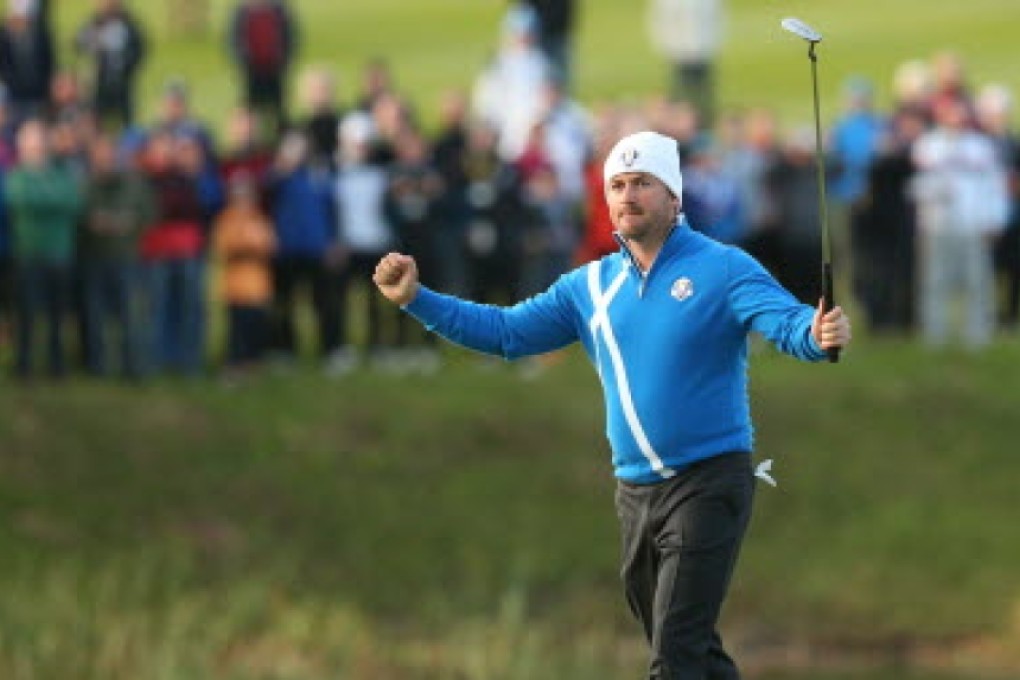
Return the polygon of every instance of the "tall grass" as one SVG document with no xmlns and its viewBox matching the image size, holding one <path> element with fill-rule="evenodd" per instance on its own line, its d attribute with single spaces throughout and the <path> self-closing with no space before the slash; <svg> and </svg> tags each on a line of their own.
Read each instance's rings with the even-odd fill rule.
<svg viewBox="0 0 1020 680">
<path fill-rule="evenodd" d="M 0 553 L 0 678 L 171 678 L 465 678 L 622 677 L 641 667 L 644 645 L 626 612 L 616 578 L 617 537 L 598 386 L 584 360 L 572 352 L 536 379 L 527 379 L 512 366 L 494 365 L 454 352 L 444 373 L 432 378 L 387 376 L 366 371 L 332 382 L 305 368 L 288 375 L 267 374 L 238 389 L 172 379 L 142 387 L 77 381 L 57 387 L 43 384 L 0 391 Z M 1011 523 L 1016 467 L 1013 419 L 1020 398 L 1012 377 L 1020 350 L 1013 341 L 982 355 L 924 353 L 910 343 L 862 343 L 838 366 L 806 366 L 759 349 L 752 378 L 761 454 L 778 457 L 779 490 L 764 488 L 724 621 L 740 652 L 767 661 L 760 651 L 792 643 L 871 650 L 897 658 L 944 648 L 939 664 L 990 665 L 1015 656 L 1019 641 L 1015 569 L 1020 553 Z"/>
</svg>

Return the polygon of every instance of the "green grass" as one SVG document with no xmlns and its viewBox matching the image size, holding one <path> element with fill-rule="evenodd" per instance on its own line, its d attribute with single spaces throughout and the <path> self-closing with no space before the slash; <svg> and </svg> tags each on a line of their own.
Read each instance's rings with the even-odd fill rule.
<svg viewBox="0 0 1020 680">
<path fill-rule="evenodd" d="M 776 110 L 787 124 L 807 122 L 811 118 L 809 69 L 802 45 L 779 28 L 780 19 L 791 14 L 803 18 L 824 32 L 820 71 L 823 116 L 829 121 L 839 110 L 839 84 L 850 74 L 865 74 L 875 81 L 881 102 L 888 102 L 892 72 L 905 59 L 929 57 L 935 51 L 951 47 L 963 55 L 976 86 L 995 79 L 1020 92 L 1020 59 L 1015 47 L 1015 26 L 1020 24 L 1020 5 L 1012 0 L 895 0 L 861 0 L 851 3 L 838 0 L 731 0 L 727 4 L 727 38 L 719 60 L 720 97 L 725 106 L 767 105 Z M 400 89 L 408 93 L 426 120 L 433 120 L 442 93 L 452 88 L 468 89 L 495 46 L 505 0 L 292 0 L 302 19 L 301 64 L 326 64 L 340 72 L 342 100 L 352 101 L 358 88 L 360 68 L 368 58 L 381 55 L 390 59 Z M 644 3 L 596 1 L 582 2 L 576 46 L 577 96 L 587 104 L 608 100 L 643 100 L 666 89 L 667 66 L 648 44 Z M 154 47 L 138 94 L 147 116 L 151 116 L 162 84 L 171 76 L 184 75 L 194 85 L 196 110 L 218 126 L 239 92 L 222 36 L 231 1 L 210 0 L 206 31 L 192 35 L 174 31 L 170 17 L 176 2 L 133 3 L 149 29 Z M 67 53 L 68 37 L 90 6 L 86 3 L 58 3 L 57 23 Z"/>
<path fill-rule="evenodd" d="M 16 679 L 336 678 L 605 679 L 635 676 L 645 656 L 618 589 L 612 489 L 596 379 L 575 355 L 532 383 L 508 368 L 483 369 L 456 353 L 453 366 L 436 379 L 400 379 L 363 372 L 336 383 L 305 370 L 226 391 L 213 382 L 165 381 L 141 387 L 78 381 L 65 385 L 0 386 L 0 678 Z M 859 344 L 839 367 L 798 365 L 765 352 L 756 357 L 753 386 L 761 455 L 777 457 L 780 489 L 763 488 L 726 617 L 727 629 L 745 654 L 794 640 L 894 652 L 918 643 L 950 666 L 1016 657 L 1020 646 L 1020 545 L 1015 539 L 1016 413 L 1020 411 L 1016 374 L 1020 351 L 1014 339 L 982 356 L 927 353 L 908 343 Z M 1020 6 L 1012 0 L 935 0 L 786 2 L 738 0 L 729 4 L 729 40 L 721 61 L 721 94 L 726 105 L 767 104 L 792 123 L 809 117 L 808 70 L 802 48 L 778 29 L 779 18 L 797 14 L 824 31 L 823 110 L 833 116 L 839 80 L 861 71 L 885 86 L 896 63 L 952 45 L 967 58 L 977 83 L 1001 79 L 1020 91 L 1015 42 Z M 469 86 L 493 43 L 503 0 L 303 1 L 305 61 L 338 67 L 344 100 L 353 98 L 358 67 L 369 55 L 389 55 L 401 86 L 430 118 L 444 89 Z M 581 100 L 642 99 L 662 89 L 667 68 L 646 46 L 642 3 L 584 2 L 576 63 Z M 204 36 L 170 33 L 167 3 L 136 3 L 156 43 L 139 92 L 148 117 L 164 79 L 178 73 L 191 79 L 200 115 L 218 124 L 237 95 L 220 36 L 228 2 L 216 1 Z M 89 4 L 59 2 L 58 27 L 65 39 Z"/>
<path fill-rule="evenodd" d="M 309 371 L 265 376 L 239 390 L 211 382 L 162 382 L 141 388 L 82 381 L 4 389 L 0 399 L 0 614 L 0 676 L 16 678 L 279 678 L 340 677 L 476 678 L 619 677 L 641 666 L 642 650 L 615 579 L 617 538 L 600 397 L 589 367 L 575 353 L 533 382 L 509 366 L 483 367 L 457 353 L 443 375 L 429 379 L 361 373 L 333 382 Z M 927 353 L 905 343 L 861 344 L 837 367 L 801 365 L 764 350 L 756 357 L 752 380 L 761 455 L 776 456 L 780 489 L 763 488 L 725 621 L 742 651 L 797 640 L 882 651 L 905 645 L 944 646 L 981 639 L 1015 651 L 1020 645 L 1015 570 L 1020 554 L 1012 522 L 1017 471 L 1013 422 L 1020 400 L 1012 378 L 1020 353 L 1014 342 L 981 356 Z"/>
</svg>

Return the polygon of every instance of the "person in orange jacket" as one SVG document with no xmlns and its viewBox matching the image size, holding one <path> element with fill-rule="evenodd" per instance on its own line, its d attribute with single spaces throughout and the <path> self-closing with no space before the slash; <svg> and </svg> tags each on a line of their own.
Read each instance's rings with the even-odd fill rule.
<svg viewBox="0 0 1020 680">
<path fill-rule="evenodd" d="M 243 370 L 258 363 L 265 352 L 269 311 L 272 298 L 271 258 L 276 248 L 276 238 L 271 222 L 261 209 L 256 181 L 251 175 L 239 171 L 230 180 L 228 203 L 213 223 L 212 250 L 221 267 L 220 293 L 227 306 L 228 322 L 227 365 L 233 369 Z"/>
</svg>

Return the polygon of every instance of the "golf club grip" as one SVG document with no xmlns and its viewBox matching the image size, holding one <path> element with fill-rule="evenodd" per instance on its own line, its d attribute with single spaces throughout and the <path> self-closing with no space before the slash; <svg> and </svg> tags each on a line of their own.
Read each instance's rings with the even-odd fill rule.
<svg viewBox="0 0 1020 680">
<path fill-rule="evenodd" d="M 835 307 L 835 302 L 833 290 L 833 283 L 832 266 L 830 262 L 823 262 L 823 306 L 825 313 L 831 310 Z M 839 363 L 840 347 L 831 347 L 826 350 L 829 363 Z"/>
</svg>

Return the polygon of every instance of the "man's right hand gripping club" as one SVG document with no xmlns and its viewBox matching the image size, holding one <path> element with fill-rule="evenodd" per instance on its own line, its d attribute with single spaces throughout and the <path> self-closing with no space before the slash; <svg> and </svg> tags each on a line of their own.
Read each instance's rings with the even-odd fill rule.
<svg viewBox="0 0 1020 680">
<path fill-rule="evenodd" d="M 417 266 L 414 258 L 398 253 L 389 253 L 380 260 L 376 267 L 373 279 L 380 291 L 386 298 L 400 306 L 408 305 L 417 295 L 419 283 Z"/>
</svg>

